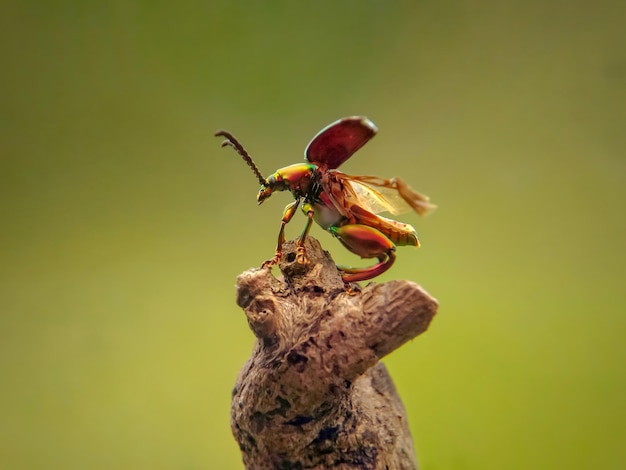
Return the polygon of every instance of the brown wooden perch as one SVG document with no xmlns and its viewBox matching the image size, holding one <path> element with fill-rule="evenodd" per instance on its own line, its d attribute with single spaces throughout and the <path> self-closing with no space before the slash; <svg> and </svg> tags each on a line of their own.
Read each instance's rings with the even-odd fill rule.
<svg viewBox="0 0 626 470">
<path fill-rule="evenodd" d="M 411 281 L 391 281 L 381 284 L 372 283 L 359 291 L 347 292 L 333 261 L 316 240 L 309 236 L 305 242 L 310 264 L 297 264 L 295 243 L 291 241 L 283 244 L 283 256 L 279 263 L 284 279 L 276 279 L 269 269 L 251 269 L 238 276 L 237 303 L 243 308 L 256 339 L 253 354 L 240 373 L 233 391 L 231 415 L 231 428 L 242 452 L 246 469 L 417 469 L 417 463 L 404 407 L 386 370 L 379 359 L 426 330 L 437 309 L 437 301 Z"/>
</svg>

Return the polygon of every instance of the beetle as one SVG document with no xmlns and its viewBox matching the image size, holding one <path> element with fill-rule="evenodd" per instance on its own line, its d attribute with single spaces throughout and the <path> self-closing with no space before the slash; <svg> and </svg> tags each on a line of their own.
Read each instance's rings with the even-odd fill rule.
<svg viewBox="0 0 626 470">
<path fill-rule="evenodd" d="M 378 263 L 369 267 L 358 268 L 338 265 L 344 283 L 367 280 L 376 277 L 390 268 L 395 260 L 395 246 L 420 246 L 415 229 L 410 225 L 380 216 L 380 212 L 400 213 L 411 209 L 422 215 L 435 208 L 428 197 L 412 189 L 400 177 L 386 179 L 374 176 L 350 176 L 337 169 L 376 134 L 378 130 L 374 123 L 362 116 L 352 116 L 335 121 L 320 131 L 310 142 L 305 150 L 305 162 L 291 165 L 278 170 L 267 178 L 263 177 L 250 155 L 233 135 L 223 129 L 214 134 L 225 138 L 221 147 L 230 146 L 239 154 L 252 170 L 261 185 L 257 198 L 258 204 L 262 203 L 276 191 L 290 190 L 295 200 L 284 208 L 274 257 L 263 263 L 264 267 L 275 265 L 282 255 L 282 246 L 285 241 L 285 225 L 290 222 L 300 203 L 308 221 L 296 242 L 297 249 L 296 262 L 303 264 L 308 263 L 304 243 L 313 221 L 332 234 L 350 251 L 363 258 L 378 258 Z"/>
</svg>

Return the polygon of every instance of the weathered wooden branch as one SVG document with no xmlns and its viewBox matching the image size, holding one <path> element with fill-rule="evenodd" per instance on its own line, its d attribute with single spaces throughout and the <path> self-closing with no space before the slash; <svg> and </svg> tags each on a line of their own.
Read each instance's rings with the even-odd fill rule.
<svg viewBox="0 0 626 470">
<path fill-rule="evenodd" d="M 417 469 L 417 462 L 404 408 L 384 365 L 379 362 L 381 358 L 426 330 L 437 309 L 437 302 L 412 281 L 392 281 L 381 284 L 372 283 L 359 291 L 347 292 L 333 261 L 314 238 L 308 237 L 306 246 L 310 264 L 302 265 L 295 261 L 295 242 L 285 242 L 280 266 L 284 280 L 276 279 L 269 269 L 251 269 L 238 276 L 237 304 L 243 308 L 256 339 L 253 354 L 240 373 L 233 391 L 231 427 L 242 452 L 245 466 L 249 469 Z"/>
</svg>

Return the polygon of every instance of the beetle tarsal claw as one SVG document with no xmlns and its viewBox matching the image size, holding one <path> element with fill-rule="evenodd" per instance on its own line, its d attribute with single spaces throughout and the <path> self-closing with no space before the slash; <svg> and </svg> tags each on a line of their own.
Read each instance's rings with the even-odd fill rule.
<svg viewBox="0 0 626 470">
<path fill-rule="evenodd" d="M 354 283 L 345 282 L 344 285 L 345 290 L 348 295 L 356 295 L 360 293 L 361 291 L 360 287 L 358 284 Z"/>
<path fill-rule="evenodd" d="M 298 264 L 308 264 L 309 260 L 306 254 L 306 250 L 304 246 L 298 246 L 297 249 L 296 260 Z"/>
<path fill-rule="evenodd" d="M 271 259 L 264 261 L 262 265 L 261 264 L 261 268 L 270 268 L 278 263 L 279 259 L 280 259 L 281 255 L 280 253 L 276 253 L 276 255 Z"/>
</svg>

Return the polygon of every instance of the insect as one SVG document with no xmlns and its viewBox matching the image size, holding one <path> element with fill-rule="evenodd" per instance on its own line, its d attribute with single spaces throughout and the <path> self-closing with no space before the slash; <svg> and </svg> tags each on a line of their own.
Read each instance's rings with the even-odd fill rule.
<svg viewBox="0 0 626 470">
<path fill-rule="evenodd" d="M 369 267 L 352 267 L 337 265 L 345 283 L 367 280 L 376 277 L 390 268 L 395 260 L 395 246 L 419 246 L 417 234 L 413 226 L 377 215 L 382 212 L 398 214 L 411 209 L 421 215 L 437 207 L 430 203 L 428 197 L 413 190 L 400 178 L 386 179 L 374 176 L 350 176 L 336 169 L 376 134 L 378 129 L 370 120 L 364 117 L 355 116 L 341 119 L 325 127 L 311 141 L 305 149 L 305 162 L 291 165 L 280 169 L 265 179 L 248 153 L 232 134 L 221 129 L 214 135 L 225 137 L 222 147 L 230 146 L 239 154 L 252 170 L 261 185 L 257 198 L 258 204 L 262 203 L 276 191 L 290 190 L 295 201 L 287 205 L 283 214 L 274 257 L 266 261 L 262 266 L 270 266 L 277 263 L 282 254 L 281 250 L 285 239 L 284 231 L 301 203 L 307 222 L 296 242 L 297 251 L 296 261 L 303 264 L 308 263 L 304 243 L 313 221 L 336 237 L 347 249 L 363 258 L 376 258 L 378 263 Z"/>
</svg>

